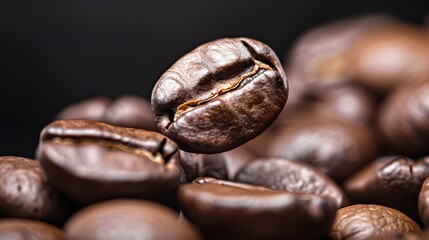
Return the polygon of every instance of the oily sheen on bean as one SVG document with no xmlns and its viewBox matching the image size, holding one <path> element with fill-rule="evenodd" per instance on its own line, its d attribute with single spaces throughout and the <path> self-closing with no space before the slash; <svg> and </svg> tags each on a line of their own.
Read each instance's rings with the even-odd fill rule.
<svg viewBox="0 0 429 240">
<path fill-rule="evenodd" d="M 168 69 L 159 79 L 152 92 L 152 104 L 154 119 L 161 132 L 175 141 L 182 150 L 190 152 L 207 153 L 217 153 L 232 149 L 250 140 L 262 133 L 277 117 L 285 105 L 288 94 L 288 88 L 287 79 L 280 62 L 273 50 L 266 45 L 258 41 L 246 38 L 225 38 L 203 44 L 181 58 Z"/>
</svg>

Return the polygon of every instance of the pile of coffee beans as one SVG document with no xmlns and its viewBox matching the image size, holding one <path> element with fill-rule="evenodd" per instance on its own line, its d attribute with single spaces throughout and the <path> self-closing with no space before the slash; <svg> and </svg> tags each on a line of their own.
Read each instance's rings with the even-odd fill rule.
<svg viewBox="0 0 429 240">
<path fill-rule="evenodd" d="M 17 156 L 0 156 L 0 239 L 70 239 L 74 240 L 145 239 L 315 239 L 429 239 L 429 186 L 429 30 L 380 14 L 371 14 L 341 20 L 315 27 L 296 40 L 282 64 L 273 50 L 262 42 L 247 38 L 223 38 L 203 44 L 180 58 L 162 75 L 153 88 L 151 102 L 138 96 L 125 95 L 113 100 L 103 97 L 98 97 L 70 105 L 58 114 L 56 120 L 46 126 L 41 132 L 35 159 L 28 159 Z"/>
</svg>

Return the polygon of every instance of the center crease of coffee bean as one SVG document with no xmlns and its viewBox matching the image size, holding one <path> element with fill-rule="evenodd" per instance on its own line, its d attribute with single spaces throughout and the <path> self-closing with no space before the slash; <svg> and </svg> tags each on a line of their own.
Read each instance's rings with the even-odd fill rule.
<svg viewBox="0 0 429 240">
<path fill-rule="evenodd" d="M 176 112 L 174 116 L 174 121 L 176 121 L 180 116 L 198 106 L 205 103 L 210 101 L 215 98 L 225 93 L 236 89 L 239 88 L 241 82 L 250 77 L 257 74 L 259 70 L 263 69 L 266 70 L 274 70 L 269 65 L 259 61 L 255 59 L 253 59 L 254 63 L 255 64 L 253 70 L 249 72 L 242 75 L 230 86 L 219 90 L 214 94 L 211 96 L 205 99 L 199 100 L 189 100 L 178 106 Z"/>
<path fill-rule="evenodd" d="M 121 143 L 108 141 L 104 140 L 94 140 L 82 139 L 78 139 L 64 138 L 56 137 L 52 139 L 51 138 L 50 142 L 57 144 L 76 145 L 74 144 L 95 144 L 103 146 L 108 148 L 115 149 L 131 153 L 138 155 L 143 156 L 159 164 L 165 164 L 165 161 L 160 153 L 158 151 L 155 155 L 151 153 L 151 152 L 144 149 L 135 148 L 127 146 Z"/>
</svg>

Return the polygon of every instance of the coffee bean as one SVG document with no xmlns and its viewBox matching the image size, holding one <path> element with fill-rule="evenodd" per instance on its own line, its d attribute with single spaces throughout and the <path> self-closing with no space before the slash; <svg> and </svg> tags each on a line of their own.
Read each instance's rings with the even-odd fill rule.
<svg viewBox="0 0 429 240">
<path fill-rule="evenodd" d="M 216 153 L 232 149 L 248 141 L 263 132 L 276 118 L 286 103 L 288 92 L 287 80 L 282 67 L 275 53 L 266 45 L 258 41 L 246 38 L 225 38 L 203 44 L 181 58 L 163 74 L 154 87 L 152 94 L 152 105 L 155 121 L 161 132 L 177 142 L 181 149 L 188 152 L 209 153 Z"/>
<path fill-rule="evenodd" d="M 366 128 L 343 122 L 330 120 L 316 119 L 300 119 L 284 126 L 273 139 L 267 151 L 267 155 L 275 157 L 280 157 L 295 161 L 308 163 L 318 168 L 339 183 L 352 173 L 374 158 L 378 149 L 375 139 L 371 131 Z"/>
<path fill-rule="evenodd" d="M 429 153 L 427 146 L 427 142 L 429 139 L 429 123 L 427 120 L 427 115 L 429 112 L 429 81 L 422 81 L 411 84 L 404 85 L 391 94 L 385 101 L 379 112 L 378 126 L 382 134 L 384 140 L 387 144 L 391 152 L 395 154 L 403 154 L 408 156 L 419 157 Z"/>
<path fill-rule="evenodd" d="M 76 103 L 69 106 L 64 109 L 57 115 L 56 119 L 84 119 L 104 122 L 125 127 L 140 128 L 153 131 L 157 130 L 152 115 L 152 110 L 149 101 L 140 97 L 132 95 L 125 95 L 113 100 L 103 97 L 99 97 L 93 98 Z"/>
<path fill-rule="evenodd" d="M 290 192 L 309 193 L 329 198 L 336 202 L 338 208 L 343 207 L 348 205 L 348 200 L 346 196 L 333 180 L 314 167 L 304 163 L 294 162 L 286 159 L 276 158 L 260 158 L 241 169 L 235 177 L 235 181 L 239 182 L 267 187 L 273 189 L 284 190 Z"/>
<path fill-rule="evenodd" d="M 414 221 L 398 210 L 378 205 L 369 205 L 359 204 L 346 207 L 338 210 L 334 223 L 331 230 L 330 237 L 334 240 L 356 240 L 367 239 L 373 237 L 380 237 L 411 232 L 421 232 L 420 227 Z"/>
<path fill-rule="evenodd" d="M 185 174 L 186 182 L 192 182 L 195 178 L 200 177 L 212 177 L 218 179 L 227 179 L 228 177 L 224 159 L 223 155 L 219 154 L 207 154 L 191 153 L 180 150 L 180 162 Z"/>
<path fill-rule="evenodd" d="M 151 106 L 149 101 L 143 98 L 137 96 L 129 95 L 119 96 L 115 101 L 114 100 L 106 110 L 105 115 L 105 122 L 116 125 L 122 126 L 124 127 L 139 128 L 152 131 L 158 131 L 153 118 Z"/>
<path fill-rule="evenodd" d="M 364 126 L 372 126 L 376 113 L 376 101 L 372 93 L 358 85 L 349 83 L 350 84 L 339 84 L 334 86 L 322 87 L 318 88 L 314 87 L 312 91 L 308 90 L 301 100 L 292 105 L 287 105 L 284 109 L 275 123 L 277 125 L 285 124 L 304 118 L 310 118 L 325 119 L 337 121 L 343 121 L 347 123 L 356 124 Z"/>
<path fill-rule="evenodd" d="M 49 183 L 45 174 L 39 162 L 31 159 L 11 156 L 0 156 L 0 216 L 5 217 L 11 217 L 26 218 L 40 220 L 56 224 L 61 224 L 71 212 L 71 202 L 64 196 L 53 186 Z"/>
<path fill-rule="evenodd" d="M 92 205 L 80 211 L 68 220 L 65 226 L 65 230 L 67 238 L 73 240 L 89 239 L 94 240 L 116 240 L 123 239 L 129 240 L 152 239 L 173 239 L 194 240 L 201 239 L 200 235 L 196 229 L 191 225 L 179 220 L 179 216 L 173 211 L 159 204 L 141 200 L 118 199 L 104 202 Z"/>
<path fill-rule="evenodd" d="M 359 39 L 350 49 L 350 56 L 351 74 L 356 80 L 365 85 L 380 92 L 386 92 L 391 90 L 402 84 L 414 81 L 429 74 L 429 36 L 425 30 L 415 26 L 402 23 L 396 23 L 379 29 L 366 34 L 365 37 Z"/>
<path fill-rule="evenodd" d="M 429 226 L 429 178 L 427 178 L 422 185 L 419 195 L 418 200 L 418 206 L 420 218 L 424 224 L 425 226 Z"/>
<path fill-rule="evenodd" d="M 124 128 L 87 120 L 59 120 L 48 125 L 42 131 L 39 145 L 38 158 L 50 181 L 57 186 L 72 199 L 84 204 L 117 197 L 132 197 L 145 198 L 160 201 L 167 199 L 174 193 L 179 184 L 180 167 L 178 149 L 176 144 L 161 134 L 139 129 Z"/>
<path fill-rule="evenodd" d="M 285 57 L 285 69 L 287 69 L 291 87 L 290 98 L 288 102 L 288 106 L 294 105 L 298 101 L 310 91 L 326 87 L 332 85 L 342 84 L 354 81 L 349 74 L 350 70 L 354 66 L 349 63 L 349 54 L 351 46 L 359 39 L 365 36 L 368 32 L 377 30 L 395 21 L 391 16 L 384 14 L 367 14 L 343 19 L 323 24 L 315 27 L 306 32 L 300 37 L 295 42 Z"/>
<path fill-rule="evenodd" d="M 188 219 L 201 229 L 207 239 L 319 239 L 327 233 L 334 217 L 336 206 L 332 200 L 312 194 L 302 194 L 273 190 L 267 188 L 207 178 L 198 178 L 191 184 L 186 184 L 179 187 L 178 198 L 183 212 Z"/>
<path fill-rule="evenodd" d="M 96 97 L 89 99 L 69 105 L 60 111 L 55 118 L 59 120 L 74 119 L 84 119 L 98 121 L 103 121 L 106 110 L 111 103 L 110 99 L 106 97 Z"/>
<path fill-rule="evenodd" d="M 390 157 L 382 157 L 373 162 L 352 176 L 344 182 L 344 188 L 353 203 L 372 203 L 394 208 L 417 220 L 419 219 L 418 213 L 418 209 L 416 205 L 419 193 L 424 180 L 429 177 L 429 156 L 415 161 L 408 158 L 399 156 L 392 156 Z"/>
<path fill-rule="evenodd" d="M 0 219 L 0 240 L 64 240 L 66 239 L 63 232 L 59 229 L 51 225 L 41 222 L 32 220 L 18 219 Z"/>
</svg>

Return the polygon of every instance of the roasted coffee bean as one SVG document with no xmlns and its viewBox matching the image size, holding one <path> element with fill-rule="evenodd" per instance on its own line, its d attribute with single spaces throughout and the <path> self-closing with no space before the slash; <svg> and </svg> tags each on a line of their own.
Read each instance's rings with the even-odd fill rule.
<svg viewBox="0 0 429 240">
<path fill-rule="evenodd" d="M 53 226 L 46 223 L 32 220 L 16 219 L 6 218 L 4 219 L 0 219 L 0 240 L 64 240 L 66 239 L 63 232 L 59 229 Z"/>
<path fill-rule="evenodd" d="M 338 85 L 315 89 L 312 91 L 309 90 L 303 98 L 299 102 L 292 105 L 287 105 L 284 109 L 275 123 L 275 124 L 279 125 L 291 122 L 297 119 L 304 118 L 331 119 L 337 121 L 343 121 L 349 123 L 365 126 L 372 126 L 376 113 L 376 99 L 368 90 L 355 84 L 338 84 Z"/>
<path fill-rule="evenodd" d="M 288 75 L 290 79 L 291 91 L 288 105 L 293 105 L 302 98 L 301 97 L 306 95 L 307 91 L 323 88 L 329 85 L 343 84 L 354 80 L 349 76 L 349 72 L 353 65 L 349 64 L 349 51 L 351 46 L 360 38 L 366 35 L 368 32 L 376 30 L 394 22 L 394 19 L 390 16 L 382 14 L 369 14 L 344 19 L 320 25 L 313 28 L 298 38 L 291 48 L 291 51 L 287 53 L 285 67 L 288 71 Z"/>
<path fill-rule="evenodd" d="M 367 205 L 359 204 L 346 207 L 338 210 L 334 223 L 331 230 L 330 237 L 334 240 L 361 240 L 371 238 L 376 238 L 398 234 L 401 234 L 409 232 L 414 233 L 421 231 L 419 226 L 414 221 L 398 210 L 378 205 Z"/>
<path fill-rule="evenodd" d="M 416 205 L 421 187 L 425 179 L 429 177 L 429 156 L 415 161 L 408 158 L 399 156 L 391 156 L 389 157 L 383 157 L 378 159 L 352 176 L 344 182 L 344 189 L 353 203 L 372 203 L 394 208 L 404 213 L 415 220 L 419 220 L 418 209 Z"/>
<path fill-rule="evenodd" d="M 429 34 L 421 28 L 403 23 L 396 23 L 366 34 L 365 37 L 361 38 L 354 44 L 350 50 L 350 56 L 351 74 L 356 80 L 365 85 L 381 92 L 386 92 L 404 83 L 413 81 L 429 74 Z"/>
<path fill-rule="evenodd" d="M 68 106 L 61 111 L 57 114 L 56 119 L 85 119 L 97 121 L 103 121 L 105 112 L 111 102 L 110 98 L 102 97 L 93 97 L 95 98 L 88 99 Z"/>
<path fill-rule="evenodd" d="M 39 145 L 38 158 L 50 181 L 57 186 L 69 197 L 81 203 L 90 203 L 106 199 L 121 197 L 132 197 L 145 198 L 160 201 L 167 199 L 174 193 L 179 184 L 180 166 L 177 144 L 160 134 L 139 129 L 125 128 L 87 120 L 59 120 L 48 125 L 42 131 Z"/>
<path fill-rule="evenodd" d="M 384 140 L 393 154 L 402 154 L 414 157 L 419 157 L 428 154 L 429 150 L 426 143 L 429 141 L 429 122 L 426 120 L 429 113 L 429 81 L 424 81 L 406 85 L 399 88 L 388 97 L 381 108 L 379 114 L 378 125 Z"/>
<path fill-rule="evenodd" d="M 371 131 L 366 128 L 352 124 L 338 121 L 318 119 L 300 119 L 284 126 L 273 139 L 267 151 L 267 155 L 275 157 L 280 157 L 295 161 L 308 163 L 318 168 L 339 183 L 359 168 L 374 158 L 378 149 L 377 144 Z"/>
<path fill-rule="evenodd" d="M 140 128 L 153 131 L 157 130 L 152 114 L 152 110 L 149 101 L 143 98 L 132 95 L 125 95 L 113 100 L 103 97 L 97 97 L 73 104 L 65 108 L 57 115 L 56 119 L 84 119 L 104 122 L 125 127 Z"/>
<path fill-rule="evenodd" d="M 348 200 L 345 194 L 337 185 L 334 181 L 313 166 L 304 163 L 294 162 L 286 159 L 278 158 L 261 158 L 247 165 L 239 171 L 235 178 L 235 182 L 239 182 L 267 187 L 273 189 L 284 190 L 289 192 L 308 193 L 330 198 L 337 203 L 337 209 L 348 205 Z"/>
<path fill-rule="evenodd" d="M 219 154 L 207 154 L 191 153 L 180 150 L 180 157 L 181 167 L 183 168 L 186 179 L 186 182 L 192 182 L 195 178 L 200 177 L 212 177 L 218 179 L 228 179 L 227 170 L 225 165 L 225 161 L 223 155 Z"/>
<path fill-rule="evenodd" d="M 418 206 L 420 218 L 424 224 L 425 226 L 429 226 L 429 178 L 425 180 L 421 188 L 418 199 Z"/>
<path fill-rule="evenodd" d="M 118 199 L 92 205 L 80 211 L 76 214 L 66 223 L 65 228 L 67 239 L 74 240 L 81 240 L 85 239 L 98 240 L 117 240 L 164 239 L 192 240 L 201 239 L 199 232 L 191 225 L 179 220 L 179 216 L 173 211 L 161 205 L 151 202 L 138 200 Z"/>
<path fill-rule="evenodd" d="M 153 117 L 152 113 L 152 109 L 149 101 L 143 98 L 137 96 L 129 95 L 125 95 L 118 98 L 110 104 L 105 113 L 105 121 L 108 123 L 125 127 L 138 128 L 147 130 L 156 131 L 157 129 Z"/>
<path fill-rule="evenodd" d="M 0 156 L 0 217 L 11 217 L 35 219 L 45 221 L 56 224 L 61 224 L 71 212 L 71 202 L 64 196 L 53 186 L 49 183 L 45 174 L 39 162 L 31 159 L 11 156 Z"/>
<path fill-rule="evenodd" d="M 198 178 L 191 184 L 186 184 L 179 187 L 178 199 L 186 218 L 199 227 L 207 239 L 320 239 L 328 233 L 335 214 L 336 206 L 332 200 L 312 194 L 302 194 L 273 190 L 267 188 L 207 178 Z"/>
<path fill-rule="evenodd" d="M 203 44 L 181 58 L 163 74 L 154 87 L 152 94 L 152 105 L 155 121 L 159 129 L 166 135 L 178 143 L 181 149 L 189 152 L 208 153 L 218 153 L 232 149 L 246 142 L 262 133 L 276 119 L 286 102 L 288 94 L 288 86 L 286 77 L 282 67 L 275 53 L 266 45 L 258 41 L 246 38 L 225 38 Z"/>
</svg>

